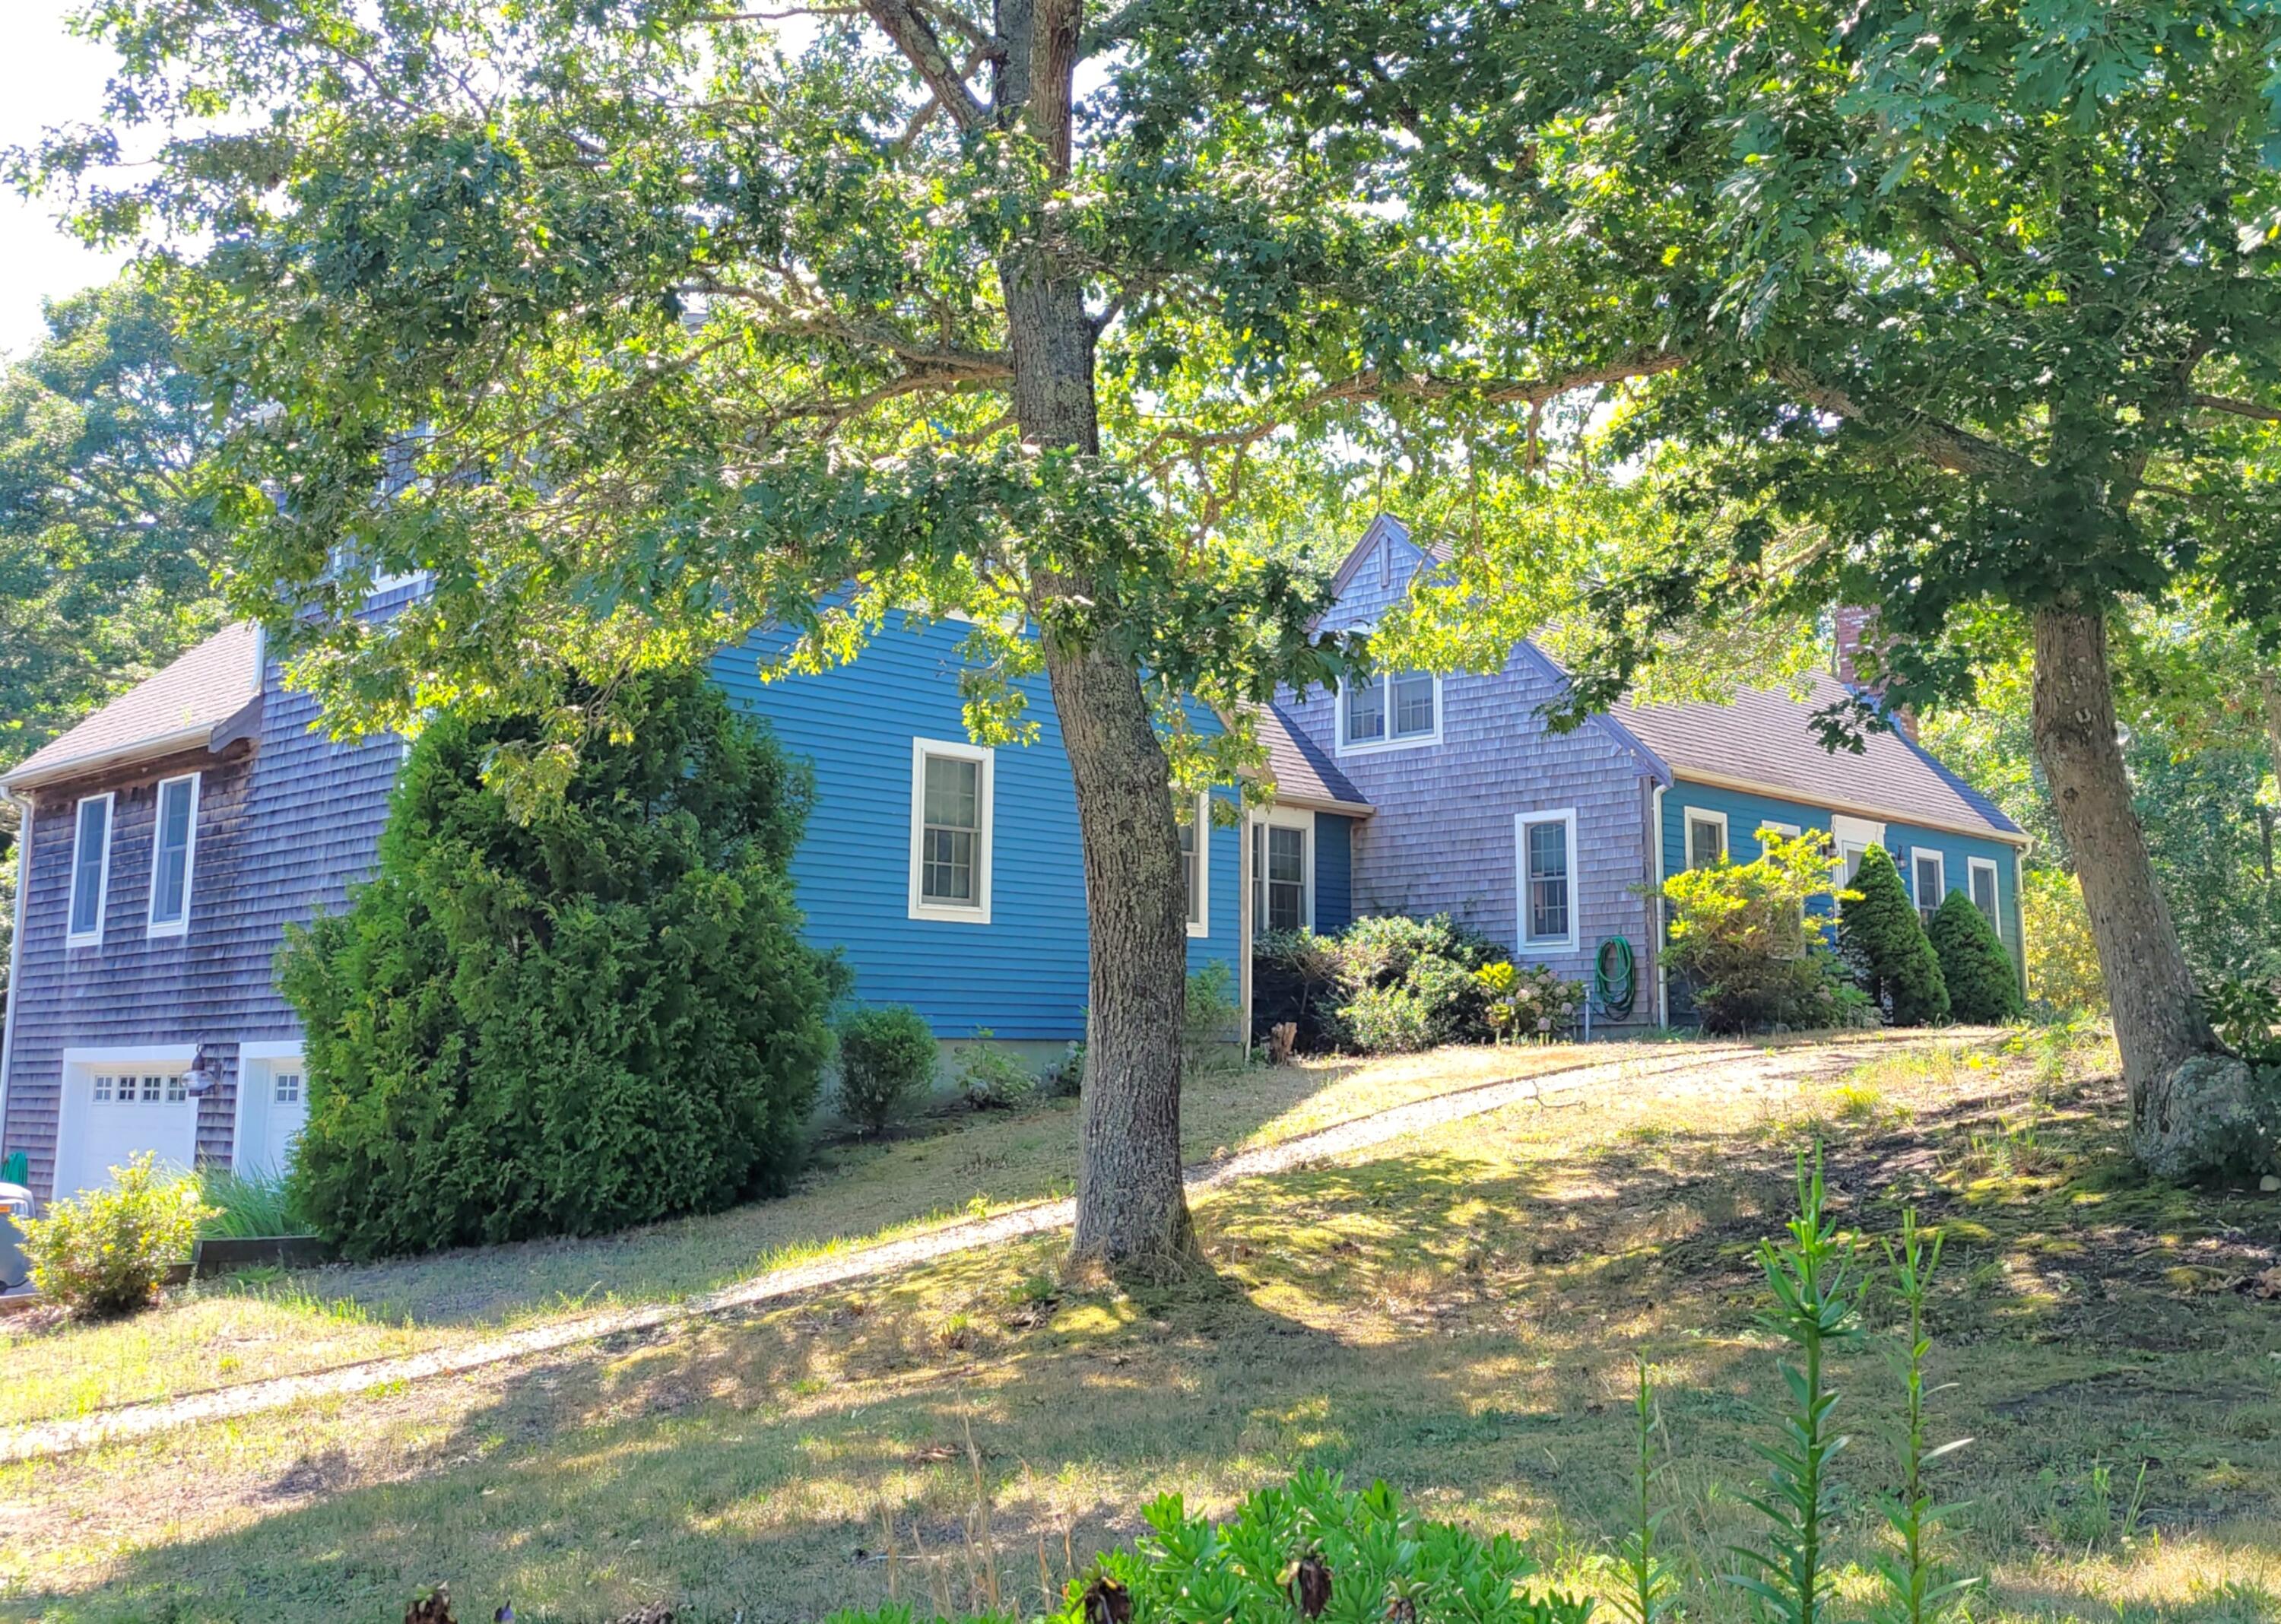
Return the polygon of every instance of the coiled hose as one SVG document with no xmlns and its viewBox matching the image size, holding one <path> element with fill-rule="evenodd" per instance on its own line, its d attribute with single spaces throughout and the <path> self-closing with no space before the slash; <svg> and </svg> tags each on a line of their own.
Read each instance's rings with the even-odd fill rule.
<svg viewBox="0 0 2281 1624">
<path fill-rule="evenodd" d="M 1596 956 L 1593 981 L 1594 995 L 1607 1017 L 1620 1022 L 1630 1017 L 1637 994 L 1637 978 L 1632 947 L 1626 937 L 1619 935 L 1603 940 Z"/>
</svg>

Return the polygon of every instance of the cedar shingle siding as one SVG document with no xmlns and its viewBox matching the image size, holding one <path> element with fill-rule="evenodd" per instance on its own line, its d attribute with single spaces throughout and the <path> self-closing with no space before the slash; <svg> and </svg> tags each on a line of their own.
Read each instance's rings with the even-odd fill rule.
<svg viewBox="0 0 2281 1624">
<path fill-rule="evenodd" d="M 274 989 L 270 966 L 286 924 L 340 905 L 347 881 L 367 871 L 402 749 L 395 739 L 338 746 L 307 731 L 317 712 L 313 700 L 279 691 L 273 666 L 258 730 L 217 754 L 200 749 L 34 789 L 22 936 L 13 991 L 4 1146 L 27 1151 L 35 1192 L 51 1191 L 65 1049 L 203 1043 L 223 1062 L 223 1081 L 198 1103 L 197 1145 L 200 1157 L 227 1164 L 231 1153 L 239 1043 L 298 1038 L 298 1025 Z M 188 931 L 153 939 L 146 934 L 158 784 L 162 778 L 195 771 L 201 777 Z M 109 791 L 115 794 L 104 931 L 99 944 L 66 947 L 66 909 L 77 801 Z"/>
</svg>

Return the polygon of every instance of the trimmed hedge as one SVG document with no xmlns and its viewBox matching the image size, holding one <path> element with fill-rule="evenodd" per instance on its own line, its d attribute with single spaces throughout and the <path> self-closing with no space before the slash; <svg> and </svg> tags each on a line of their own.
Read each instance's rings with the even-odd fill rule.
<svg viewBox="0 0 2281 1624">
<path fill-rule="evenodd" d="M 483 777 L 496 751 L 541 742 L 537 723 L 434 721 L 410 753 L 370 882 L 356 890 L 348 911 L 289 932 L 279 981 L 305 1027 L 311 1111 L 290 1181 L 295 1206 L 352 1257 L 610 1230 L 781 1191 L 797 1165 L 831 1040 L 825 1015 L 845 977 L 833 958 L 804 945 L 787 866 L 808 807 L 808 777 L 697 672 L 651 679 L 631 695 L 632 737 L 589 742 L 557 800 L 521 821 Z"/>
</svg>

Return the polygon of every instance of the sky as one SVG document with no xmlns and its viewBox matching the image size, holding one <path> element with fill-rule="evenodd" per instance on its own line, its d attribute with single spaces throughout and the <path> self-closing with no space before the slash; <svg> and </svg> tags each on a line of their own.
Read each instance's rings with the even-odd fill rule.
<svg viewBox="0 0 2281 1624">
<path fill-rule="evenodd" d="M 0 0 L 7 19 L 0 27 L 0 149 L 31 143 L 50 126 L 90 115 L 97 107 L 112 58 L 107 48 L 66 35 L 63 19 L 85 0 Z M 46 332 L 41 311 L 43 298 L 65 295 L 108 280 L 125 255 L 97 253 L 56 230 L 53 203 L 27 201 L 11 189 L 0 188 L 0 352 L 19 356 Z"/>
</svg>

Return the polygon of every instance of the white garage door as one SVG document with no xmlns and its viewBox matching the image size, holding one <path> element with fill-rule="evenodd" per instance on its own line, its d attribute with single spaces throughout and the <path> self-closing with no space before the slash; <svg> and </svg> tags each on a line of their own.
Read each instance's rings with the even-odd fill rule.
<svg viewBox="0 0 2281 1624">
<path fill-rule="evenodd" d="M 95 1060 L 67 1067 L 65 1131 L 58 1145 L 58 1195 L 67 1195 L 109 1186 L 112 1169 L 148 1150 L 160 1164 L 182 1172 L 194 1164 L 197 1106 L 186 1089 L 186 1064 L 162 1063 L 108 1063 Z"/>
<path fill-rule="evenodd" d="M 234 1169 L 242 1176 L 272 1179 L 282 1177 L 290 1168 L 294 1148 L 307 1119 L 308 1095 L 305 1069 L 299 1053 L 267 1055 L 250 1044 L 242 1053 Z"/>
</svg>

